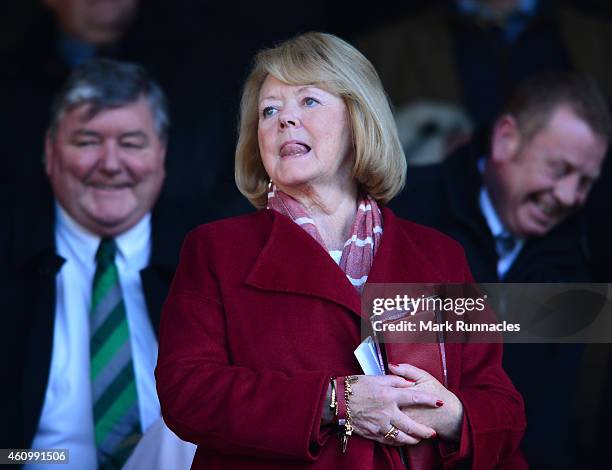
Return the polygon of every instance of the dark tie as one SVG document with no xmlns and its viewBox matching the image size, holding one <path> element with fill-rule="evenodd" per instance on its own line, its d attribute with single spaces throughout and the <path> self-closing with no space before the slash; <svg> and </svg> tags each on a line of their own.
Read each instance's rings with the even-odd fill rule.
<svg viewBox="0 0 612 470">
<path fill-rule="evenodd" d="M 512 253 L 516 245 L 517 241 L 509 232 L 503 232 L 495 237 L 495 243 L 497 252 L 500 258 L 503 258 L 508 255 Z"/>
<path fill-rule="evenodd" d="M 103 469 L 118 469 L 123 466 L 141 436 L 138 401 L 126 311 L 117 269 L 115 263 L 116 245 L 113 239 L 103 238 L 96 254 L 96 270 L 93 283 L 90 316 L 91 328 L 90 349 L 95 438 L 99 466 Z"/>
</svg>

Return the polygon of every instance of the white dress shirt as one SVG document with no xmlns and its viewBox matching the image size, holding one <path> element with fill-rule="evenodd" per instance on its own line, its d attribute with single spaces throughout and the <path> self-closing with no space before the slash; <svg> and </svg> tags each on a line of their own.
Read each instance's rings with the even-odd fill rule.
<svg viewBox="0 0 612 470">
<path fill-rule="evenodd" d="M 66 260 L 56 277 L 56 295 L 55 318 L 50 373 L 40 421 L 32 445 L 33 449 L 69 449 L 69 465 L 44 466 L 48 468 L 83 470 L 97 469 L 97 461 L 94 434 L 89 345 L 90 337 L 89 312 L 93 279 L 96 267 L 95 257 L 101 238 L 81 226 L 56 203 L 55 240 L 58 254 Z M 147 266 L 151 251 L 151 225 L 149 213 L 140 222 L 126 232 L 115 238 L 118 250 L 115 261 L 118 271 L 126 309 L 135 373 L 141 423 L 144 431 L 160 417 L 160 410 L 155 387 L 154 370 L 157 359 L 157 341 L 147 311 L 140 275 L 140 271 Z M 24 467 L 36 470 L 40 465 Z"/>
<path fill-rule="evenodd" d="M 512 236 L 503 225 L 496 212 L 486 188 L 482 187 L 480 192 L 479 201 L 480 208 L 494 239 L 504 236 L 511 237 Z M 509 251 L 503 251 L 496 242 L 496 250 L 498 255 L 497 272 L 500 279 L 503 279 L 520 252 L 524 244 L 524 239 L 514 238 L 514 247 Z"/>
</svg>

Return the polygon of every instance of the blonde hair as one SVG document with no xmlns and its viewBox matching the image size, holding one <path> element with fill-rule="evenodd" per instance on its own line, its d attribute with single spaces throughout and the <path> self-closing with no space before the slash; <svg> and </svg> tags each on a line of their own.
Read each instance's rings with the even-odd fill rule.
<svg viewBox="0 0 612 470">
<path fill-rule="evenodd" d="M 314 85 L 343 98 L 347 107 L 353 142 L 355 158 L 351 174 L 361 188 L 381 204 L 386 204 L 402 189 L 405 181 L 406 163 L 389 103 L 378 76 L 371 63 L 355 48 L 343 40 L 333 35 L 319 32 L 311 32 L 300 35 L 273 48 L 262 50 L 256 56 L 253 68 L 246 81 L 241 99 L 239 133 L 235 157 L 235 177 L 238 188 L 256 208 L 265 207 L 267 199 L 267 187 L 269 180 L 260 156 L 257 133 L 259 119 L 258 110 L 259 92 L 268 74 L 289 85 Z"/>
</svg>

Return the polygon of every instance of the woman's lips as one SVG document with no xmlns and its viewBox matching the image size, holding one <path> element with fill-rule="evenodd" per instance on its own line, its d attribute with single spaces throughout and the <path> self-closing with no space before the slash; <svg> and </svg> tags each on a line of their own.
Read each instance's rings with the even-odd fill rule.
<svg viewBox="0 0 612 470">
<path fill-rule="evenodd" d="M 290 142 L 283 144 L 280 150 L 280 157 L 287 157 L 302 156 L 310 151 L 310 147 L 304 143 L 294 142 Z"/>
</svg>

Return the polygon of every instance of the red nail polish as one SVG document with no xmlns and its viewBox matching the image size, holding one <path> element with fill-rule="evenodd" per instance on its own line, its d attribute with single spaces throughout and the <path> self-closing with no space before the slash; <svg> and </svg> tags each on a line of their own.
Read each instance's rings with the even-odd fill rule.
<svg viewBox="0 0 612 470">
<path fill-rule="evenodd" d="M 409 379 L 405 379 L 404 377 L 404 380 L 410 383 L 415 383 L 415 381 Z"/>
<path fill-rule="evenodd" d="M 393 363 L 390 362 L 389 365 L 395 367 L 399 367 L 397 364 Z"/>
<path fill-rule="evenodd" d="M 435 405 L 437 406 L 435 407 L 439 407 L 443 406 L 444 402 L 441 400 L 437 400 Z"/>
<path fill-rule="evenodd" d="M 437 437 L 437 433 L 434 431 L 431 437 L 432 438 L 436 438 Z"/>
</svg>

